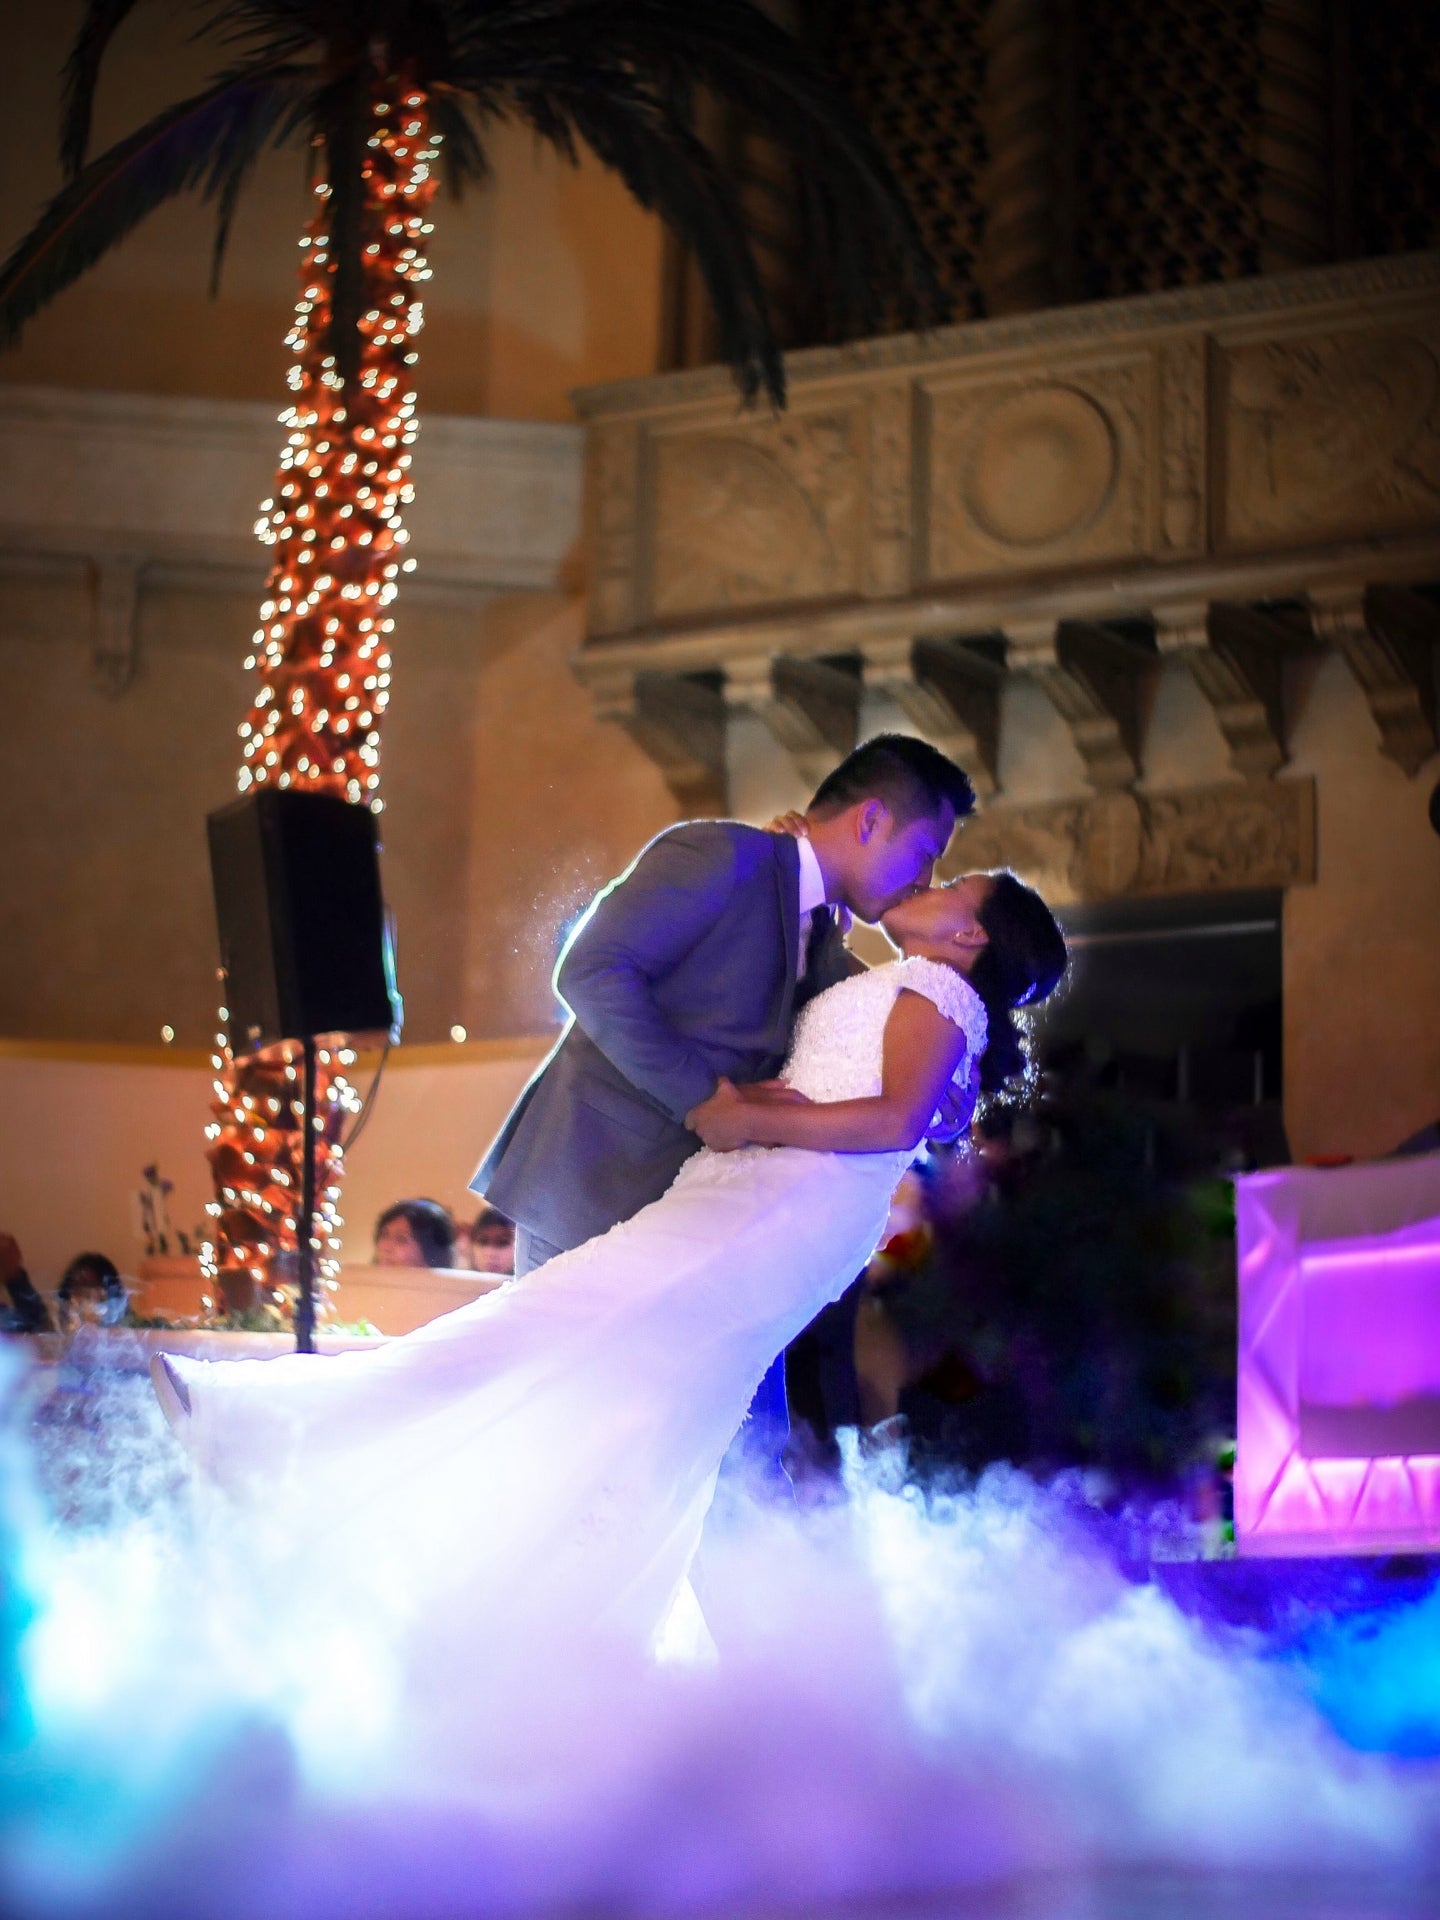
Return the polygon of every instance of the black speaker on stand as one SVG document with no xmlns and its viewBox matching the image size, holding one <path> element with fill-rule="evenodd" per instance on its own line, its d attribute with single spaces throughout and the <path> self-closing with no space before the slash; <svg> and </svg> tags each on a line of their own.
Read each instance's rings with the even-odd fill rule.
<svg viewBox="0 0 1440 1920">
<path fill-rule="evenodd" d="M 377 819 L 370 809 L 332 796 L 264 788 L 207 816 L 207 831 L 232 1051 L 237 1057 L 287 1040 L 302 1046 L 302 1195 L 298 1221 L 297 1350 L 314 1351 L 316 1265 L 313 1232 L 315 1202 L 316 1038 L 394 1034 L 400 1019 L 380 879 Z"/>
</svg>

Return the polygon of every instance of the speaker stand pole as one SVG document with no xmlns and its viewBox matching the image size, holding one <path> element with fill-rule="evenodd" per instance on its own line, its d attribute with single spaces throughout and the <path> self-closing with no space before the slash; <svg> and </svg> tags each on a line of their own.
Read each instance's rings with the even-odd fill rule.
<svg viewBox="0 0 1440 1920">
<path fill-rule="evenodd" d="M 316 1099 L 316 1045 L 312 1035 L 303 1041 L 302 1150 L 302 1193 L 298 1227 L 297 1296 L 294 1316 L 297 1352 L 314 1353 L 315 1307 L 315 1251 L 314 1247 Z"/>
</svg>

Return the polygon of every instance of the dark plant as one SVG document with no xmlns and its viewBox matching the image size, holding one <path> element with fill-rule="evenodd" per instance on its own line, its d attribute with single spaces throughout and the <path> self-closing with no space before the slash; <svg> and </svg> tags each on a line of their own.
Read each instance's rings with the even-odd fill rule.
<svg viewBox="0 0 1440 1920">
<path fill-rule="evenodd" d="M 817 60 L 750 0 L 204 0 L 196 33 L 226 50 L 229 61 L 199 93 L 175 103 L 97 157 L 87 158 L 96 84 L 110 41 L 140 0 L 89 0 L 67 67 L 60 148 L 68 179 L 0 271 L 0 345 L 167 200 L 196 190 L 217 209 L 212 285 L 218 280 L 235 207 L 256 160 L 266 148 L 298 143 L 310 151 L 312 173 L 329 184 L 333 261 L 329 344 L 342 379 L 355 377 L 365 285 L 361 249 L 364 160 L 378 83 L 404 85 L 424 96 L 452 194 L 487 177 L 486 131 L 499 119 L 525 124 L 572 163 L 586 146 L 693 251 L 715 309 L 722 352 L 747 398 L 763 390 L 781 404 L 785 373 L 746 225 L 730 180 L 695 131 L 695 103 L 702 91 L 723 100 L 791 154 L 805 217 L 838 316 L 858 331 L 873 331 L 889 310 L 915 322 L 937 313 L 938 297 L 916 226 L 878 150 Z"/>
<path fill-rule="evenodd" d="M 1045 1471 L 1069 1467 L 1097 1467 L 1121 1487 L 1172 1484 L 1213 1456 L 1215 1436 L 1234 1431 L 1233 1205 L 1228 1183 L 1198 1176 L 1203 1159 L 1184 1138 L 1157 1138 L 1157 1115 L 1119 1095 L 1084 1093 L 1040 1108 L 1039 1147 L 1010 1159 L 989 1201 L 938 1221 L 933 1259 L 890 1304 L 908 1346 L 935 1364 L 904 1402 L 917 1449 L 974 1470 L 997 1458 Z"/>
</svg>

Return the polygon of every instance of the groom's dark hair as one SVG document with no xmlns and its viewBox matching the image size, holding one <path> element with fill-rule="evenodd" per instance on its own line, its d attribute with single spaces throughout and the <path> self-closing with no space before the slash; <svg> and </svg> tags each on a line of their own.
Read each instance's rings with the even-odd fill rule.
<svg viewBox="0 0 1440 1920">
<path fill-rule="evenodd" d="M 947 802 L 958 820 L 974 811 L 975 794 L 966 773 L 938 749 L 914 736 L 883 732 L 855 748 L 822 782 L 809 805 L 812 812 L 835 813 L 873 797 L 882 800 L 902 826 L 919 817 L 937 817 Z"/>
</svg>

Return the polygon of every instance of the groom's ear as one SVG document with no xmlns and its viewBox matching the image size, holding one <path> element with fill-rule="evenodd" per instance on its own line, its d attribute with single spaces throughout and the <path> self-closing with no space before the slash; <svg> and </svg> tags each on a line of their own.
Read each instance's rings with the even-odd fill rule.
<svg viewBox="0 0 1440 1920">
<path fill-rule="evenodd" d="M 854 828 L 856 840 L 864 846 L 876 837 L 890 819 L 890 811 L 882 800 L 873 797 L 862 802 L 856 810 Z"/>
</svg>

